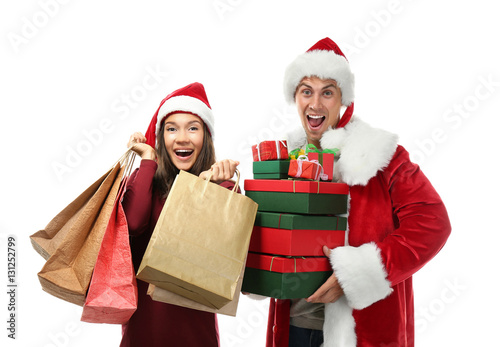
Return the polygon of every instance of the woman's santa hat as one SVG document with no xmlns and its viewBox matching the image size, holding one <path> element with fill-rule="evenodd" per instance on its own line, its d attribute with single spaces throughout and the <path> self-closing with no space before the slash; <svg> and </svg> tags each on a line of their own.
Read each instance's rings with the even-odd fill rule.
<svg viewBox="0 0 500 347">
<path fill-rule="evenodd" d="M 347 108 L 336 127 L 343 127 L 348 123 L 352 116 L 354 105 L 354 75 L 351 71 L 348 61 L 336 43 L 329 38 L 325 38 L 319 41 L 303 54 L 299 55 L 287 68 L 285 72 L 284 85 L 284 91 L 286 100 L 291 103 L 294 103 L 296 89 L 303 78 L 315 76 L 324 79 L 331 79 L 335 80 L 342 93 L 342 104 Z"/>
<path fill-rule="evenodd" d="M 195 82 L 179 89 L 173 92 L 164 98 L 160 104 L 158 109 L 154 115 L 152 120 L 145 135 L 146 139 L 146 143 L 154 148 L 156 143 L 156 139 L 164 121 L 168 116 L 174 113 L 189 113 L 197 116 L 205 123 L 212 138 L 214 137 L 214 119 L 211 107 L 208 101 L 204 87 L 201 83 Z"/>
</svg>

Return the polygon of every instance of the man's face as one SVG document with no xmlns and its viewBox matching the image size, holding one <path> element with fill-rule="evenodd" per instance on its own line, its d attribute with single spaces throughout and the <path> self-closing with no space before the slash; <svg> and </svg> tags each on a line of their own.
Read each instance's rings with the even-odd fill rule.
<svg viewBox="0 0 500 347">
<path fill-rule="evenodd" d="M 330 127 L 334 128 L 337 124 L 339 120 L 340 109 L 342 105 L 341 100 L 341 90 L 337 86 L 336 81 L 331 79 L 322 79 L 313 76 L 303 78 L 296 89 L 295 100 L 302 125 L 307 134 L 308 142 L 320 147 L 319 142 L 323 133 Z"/>
</svg>

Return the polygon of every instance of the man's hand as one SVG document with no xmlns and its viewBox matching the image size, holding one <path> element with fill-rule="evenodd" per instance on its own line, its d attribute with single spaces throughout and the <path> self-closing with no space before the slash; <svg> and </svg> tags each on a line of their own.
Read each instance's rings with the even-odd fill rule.
<svg viewBox="0 0 500 347">
<path fill-rule="evenodd" d="M 316 303 L 332 303 L 338 300 L 344 293 L 334 272 L 328 279 L 316 292 L 306 299 L 307 302 Z M 327 246 L 323 246 L 323 251 L 326 257 L 330 257 L 331 250 Z"/>
</svg>

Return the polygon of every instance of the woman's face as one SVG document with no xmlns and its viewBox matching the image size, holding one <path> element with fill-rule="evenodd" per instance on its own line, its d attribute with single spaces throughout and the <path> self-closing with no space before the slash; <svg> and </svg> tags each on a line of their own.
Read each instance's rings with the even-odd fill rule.
<svg viewBox="0 0 500 347">
<path fill-rule="evenodd" d="M 200 153 L 203 145 L 204 130 L 203 129 L 203 121 L 197 116 L 187 113 L 174 113 L 167 117 L 164 124 L 164 141 L 167 152 L 173 164 L 180 170 L 188 171 L 192 168 Z"/>
</svg>

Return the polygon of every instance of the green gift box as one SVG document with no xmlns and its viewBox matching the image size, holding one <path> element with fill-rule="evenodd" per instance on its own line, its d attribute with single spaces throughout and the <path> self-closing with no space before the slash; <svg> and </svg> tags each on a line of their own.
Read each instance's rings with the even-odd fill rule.
<svg viewBox="0 0 500 347">
<path fill-rule="evenodd" d="M 257 203 L 259 211 L 307 214 L 342 214 L 347 212 L 347 195 L 349 189 L 347 185 L 342 183 L 322 182 L 306 180 L 245 180 L 244 186 L 245 194 Z"/>
<path fill-rule="evenodd" d="M 313 294 L 331 275 L 333 271 L 305 272 L 297 272 L 287 273 L 273 272 L 266 270 L 246 267 L 241 291 L 280 299 L 287 299 L 306 298 Z"/>
<path fill-rule="evenodd" d="M 242 291 L 280 299 L 306 298 L 313 294 L 332 274 L 331 267 L 328 258 L 324 257 L 290 257 L 276 256 L 265 254 L 249 252 L 247 258 L 245 272 L 242 285 Z"/>
<path fill-rule="evenodd" d="M 246 191 L 245 194 L 259 205 L 257 210 L 274 212 L 279 211 L 289 213 L 318 214 L 342 214 L 347 212 L 347 196 L 339 196 L 324 194 L 294 193 L 274 192 L 252 191 Z"/>
<path fill-rule="evenodd" d="M 346 230 L 347 226 L 347 218 L 336 216 L 316 216 L 286 213 L 266 212 L 259 211 L 256 216 L 255 223 L 256 226 L 293 230 Z"/>
<path fill-rule="evenodd" d="M 268 161 L 257 161 L 253 162 L 253 169 L 254 179 L 284 179 L 288 178 L 289 160 L 272 160 Z"/>
</svg>

